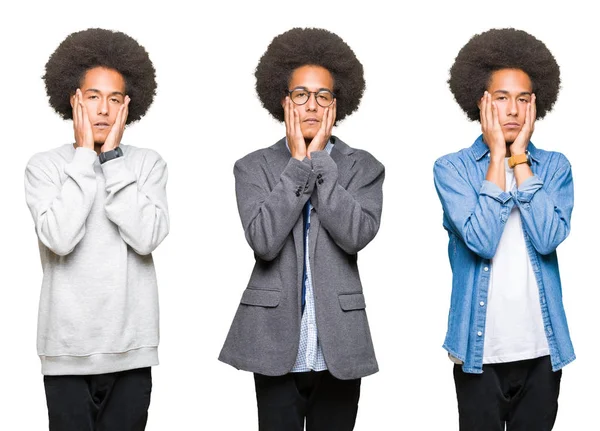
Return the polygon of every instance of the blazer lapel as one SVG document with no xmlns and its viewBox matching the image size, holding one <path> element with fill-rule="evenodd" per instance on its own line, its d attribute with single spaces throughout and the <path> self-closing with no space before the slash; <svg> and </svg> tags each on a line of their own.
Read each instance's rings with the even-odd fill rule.
<svg viewBox="0 0 600 431">
<path fill-rule="evenodd" d="M 286 142 L 285 138 L 283 138 L 275 144 L 268 148 L 271 151 L 265 151 L 264 156 L 267 162 L 267 165 L 273 176 L 273 186 L 278 183 L 283 171 L 289 162 L 291 156 L 289 151 L 286 146 Z"/>
<path fill-rule="evenodd" d="M 338 183 L 344 187 L 346 187 L 349 181 L 349 177 L 350 171 L 356 160 L 350 155 L 355 151 L 337 137 L 332 137 L 332 139 L 334 146 L 331 152 L 331 156 L 338 168 Z"/>
</svg>

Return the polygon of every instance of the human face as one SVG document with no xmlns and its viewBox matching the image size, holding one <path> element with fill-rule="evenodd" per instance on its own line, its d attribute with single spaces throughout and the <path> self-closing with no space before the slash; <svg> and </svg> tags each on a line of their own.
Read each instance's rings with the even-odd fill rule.
<svg viewBox="0 0 600 431">
<path fill-rule="evenodd" d="M 487 90 L 490 94 L 493 102 L 498 107 L 498 119 L 502 129 L 506 143 L 511 144 L 514 142 L 525 122 L 527 104 L 531 101 L 532 91 L 532 84 L 528 75 L 523 71 L 519 69 L 502 69 L 492 73 L 489 86 Z"/>
<path fill-rule="evenodd" d="M 306 88 L 309 92 L 317 92 L 321 90 L 328 90 L 332 92 L 334 83 L 331 73 L 326 69 L 320 66 L 310 65 L 305 65 L 294 70 L 288 85 L 288 91 L 300 87 Z M 317 133 L 321 125 L 325 109 L 316 102 L 315 94 L 311 94 L 308 101 L 302 105 L 291 104 L 298 113 L 300 118 L 300 125 L 302 133 L 306 143 L 310 143 Z M 284 103 L 285 99 L 281 102 Z"/>
<path fill-rule="evenodd" d="M 87 71 L 80 84 L 80 88 L 89 119 L 92 129 L 94 141 L 96 145 L 103 145 L 116 119 L 117 114 L 125 98 L 125 81 L 122 75 L 115 70 L 102 67 L 95 67 Z M 71 103 L 72 107 L 74 102 L 74 96 L 71 96 Z"/>
</svg>

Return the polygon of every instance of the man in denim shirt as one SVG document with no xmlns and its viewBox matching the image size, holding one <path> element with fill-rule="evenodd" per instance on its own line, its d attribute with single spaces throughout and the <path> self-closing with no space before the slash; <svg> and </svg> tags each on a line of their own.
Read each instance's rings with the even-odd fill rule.
<svg viewBox="0 0 600 431">
<path fill-rule="evenodd" d="M 471 147 L 438 159 L 434 167 L 435 184 L 443 209 L 443 225 L 449 236 L 449 258 L 454 277 L 447 333 L 444 346 L 453 361 L 461 430 L 523 430 L 551 430 L 555 421 L 562 367 L 575 359 L 564 312 L 556 249 L 569 233 L 573 199 L 573 184 L 570 164 L 563 154 L 536 149 L 531 140 L 535 122 L 551 110 L 557 98 L 560 82 L 559 68 L 553 56 L 543 43 L 524 31 L 512 29 L 493 29 L 474 36 L 460 51 L 450 71 L 450 87 L 458 103 L 470 119 L 480 121 L 482 132 Z"/>
</svg>

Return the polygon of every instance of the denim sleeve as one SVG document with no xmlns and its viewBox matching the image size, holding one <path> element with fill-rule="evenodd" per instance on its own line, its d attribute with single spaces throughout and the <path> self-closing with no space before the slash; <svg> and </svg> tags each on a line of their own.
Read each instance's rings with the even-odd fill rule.
<svg viewBox="0 0 600 431">
<path fill-rule="evenodd" d="M 509 193 L 503 191 L 494 183 L 484 180 L 479 190 L 467 177 L 467 172 L 461 172 L 448 160 L 441 158 L 436 161 L 434 167 L 434 180 L 436 189 L 443 208 L 445 218 L 451 225 L 453 232 L 459 236 L 469 249 L 484 259 L 490 259 L 494 256 L 504 228 L 506 220 L 514 204 L 512 197 Z"/>
<path fill-rule="evenodd" d="M 518 188 L 515 194 L 515 200 L 520 212 L 524 230 L 531 240 L 533 246 L 541 255 L 551 254 L 568 235 L 570 231 L 570 220 L 574 202 L 573 181 L 570 163 L 562 156 L 564 160 L 546 184 L 537 174 L 524 181 Z"/>
</svg>

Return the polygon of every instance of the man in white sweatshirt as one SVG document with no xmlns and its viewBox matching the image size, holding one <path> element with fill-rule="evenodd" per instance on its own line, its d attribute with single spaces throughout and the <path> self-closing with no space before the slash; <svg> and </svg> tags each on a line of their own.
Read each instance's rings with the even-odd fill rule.
<svg viewBox="0 0 600 431">
<path fill-rule="evenodd" d="M 73 120 L 75 142 L 32 156 L 25 173 L 26 201 L 32 214 L 39 243 L 43 274 L 38 323 L 37 349 L 41 360 L 48 408 L 50 430 L 71 431 L 136 431 L 145 429 L 152 385 L 150 367 L 158 364 L 157 346 L 159 341 L 157 284 L 151 253 L 169 233 L 169 220 L 166 195 L 167 166 L 155 151 L 120 144 L 126 124 L 140 119 L 153 101 L 156 85 L 154 68 L 145 49 L 127 34 L 101 29 L 90 29 L 70 34 L 48 60 L 44 77 L 50 104 L 64 118 Z"/>
</svg>

